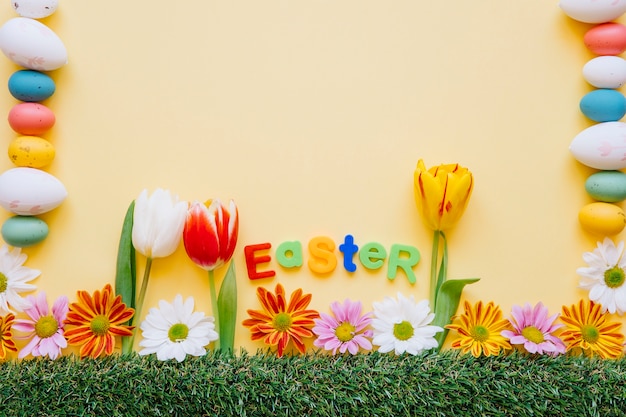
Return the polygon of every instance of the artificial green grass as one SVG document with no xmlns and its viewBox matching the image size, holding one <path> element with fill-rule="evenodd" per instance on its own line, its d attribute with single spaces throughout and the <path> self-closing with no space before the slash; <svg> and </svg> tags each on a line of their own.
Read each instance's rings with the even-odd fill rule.
<svg viewBox="0 0 626 417">
<path fill-rule="evenodd" d="M 516 354 L 505 356 L 476 358 L 448 351 L 414 356 L 396 356 L 376 353 L 334 357 L 318 354 L 278 358 L 270 354 L 248 354 L 244 352 L 236 356 L 210 353 L 200 358 L 188 358 L 180 364 L 175 361 L 159 362 L 154 356 L 140 357 L 135 354 L 97 359 L 80 359 L 70 356 L 49 360 L 10 361 L 0 364 L 0 416 L 331 416 L 517 416 L 626 416 L 626 359 L 607 360 L 579 357 L 532 357 Z"/>
</svg>

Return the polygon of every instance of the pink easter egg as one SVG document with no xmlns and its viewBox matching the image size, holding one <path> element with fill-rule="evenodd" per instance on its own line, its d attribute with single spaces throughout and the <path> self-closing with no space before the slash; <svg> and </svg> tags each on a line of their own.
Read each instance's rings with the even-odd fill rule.
<svg viewBox="0 0 626 417">
<path fill-rule="evenodd" d="M 10 111 L 8 117 L 9 124 L 14 131 L 22 135 L 27 135 L 38 136 L 43 134 L 53 127 L 56 121 L 54 113 L 47 107 L 42 104 L 34 102 L 26 102 L 15 105 Z"/>
<path fill-rule="evenodd" d="M 626 51 L 626 26 L 613 22 L 609 22 L 595 26 L 587 31 L 584 36 L 583 40 L 588 49 L 596 55 L 619 55 L 625 51 Z"/>
</svg>

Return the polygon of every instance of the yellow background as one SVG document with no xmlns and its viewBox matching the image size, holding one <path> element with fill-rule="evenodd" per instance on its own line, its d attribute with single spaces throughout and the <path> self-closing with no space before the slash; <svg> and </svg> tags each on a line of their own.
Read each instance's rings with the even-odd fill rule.
<svg viewBox="0 0 626 417">
<path fill-rule="evenodd" d="M 57 124 L 45 137 L 55 145 L 58 156 L 46 170 L 62 180 L 70 195 L 60 207 L 41 217 L 49 223 L 50 235 L 43 243 L 23 250 L 29 257 L 26 265 L 43 271 L 34 283 L 52 300 L 65 293 L 73 303 L 77 289 L 92 291 L 114 282 L 117 247 L 125 210 L 142 189 L 167 188 L 184 200 L 235 199 L 240 211 L 240 234 L 235 256 L 239 293 L 239 322 L 247 317 L 246 310 L 260 308 L 254 291 L 260 284 L 273 290 L 280 281 L 289 293 L 298 287 L 314 295 L 310 307 L 327 313 L 332 300 L 362 300 L 369 311 L 373 302 L 398 292 L 427 298 L 432 236 L 416 212 L 413 193 L 413 170 L 421 157 L 427 166 L 457 162 L 474 172 L 475 189 L 465 216 L 449 235 L 449 278 L 481 277 L 480 282 L 467 287 L 463 296 L 473 302 L 494 300 L 507 316 L 513 304 L 544 302 L 553 314 L 588 294 L 578 287 L 577 267 L 583 266 L 582 253 L 593 249 L 600 238 L 583 232 L 576 217 L 580 208 L 590 201 L 583 183 L 592 170 L 577 163 L 567 149 L 574 136 L 591 124 L 578 109 L 579 98 L 592 89 L 582 78 L 582 65 L 593 57 L 581 40 L 591 26 L 570 20 L 552 0 L 425 1 L 407 0 L 253 0 L 162 2 L 139 0 L 129 2 L 62 0 L 57 12 L 43 21 L 64 40 L 70 63 L 50 74 L 58 84 L 55 95 L 44 103 L 56 113 Z M 394 243 L 412 245 L 422 251 L 415 285 L 411 286 L 402 274 L 390 282 L 384 269 L 368 273 L 357 261 L 357 272 L 349 274 L 340 266 L 328 277 L 314 276 L 306 266 L 297 271 L 281 269 L 273 258 L 276 278 L 249 282 L 242 249 L 247 245 L 298 240 L 305 246 L 313 236 L 329 236 L 339 245 L 346 234 L 353 234 L 358 246 L 375 240 L 388 249 Z M 211 313 L 207 274 L 188 259 L 182 245 L 172 257 L 154 261 L 144 313 L 160 299 L 172 301 L 176 293 L 195 297 L 197 309 Z M 239 325 L 235 343 L 252 351 L 265 346 L 249 341 L 249 330 Z M 6 59 L 0 60 L 0 79 L 7 79 L 18 68 Z M 7 114 L 16 102 L 5 88 L 0 113 Z M 0 129 L 6 147 L 16 135 L 5 122 Z M 8 3 L 0 9 L 0 21 L 16 15 Z M 13 167 L 7 157 L 0 161 L 1 171 Z M 140 278 L 146 258 L 137 257 Z"/>
</svg>

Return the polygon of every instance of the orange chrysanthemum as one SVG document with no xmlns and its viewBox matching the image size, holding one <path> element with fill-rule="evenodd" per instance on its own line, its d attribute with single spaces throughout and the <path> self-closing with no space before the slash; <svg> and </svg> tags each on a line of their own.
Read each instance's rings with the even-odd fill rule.
<svg viewBox="0 0 626 417">
<path fill-rule="evenodd" d="M 461 348 L 463 353 L 471 352 L 472 356 L 479 357 L 482 353 L 486 356 L 494 355 L 498 355 L 501 350 L 510 350 L 511 346 L 505 337 L 501 335 L 501 331 L 509 328 L 510 324 L 508 320 L 502 318 L 502 313 L 499 307 L 492 302 L 490 302 L 485 305 L 480 300 L 473 309 L 468 301 L 465 301 L 464 306 L 465 310 L 462 315 L 453 317 L 453 321 L 458 318 L 461 323 L 455 324 L 450 324 L 444 327 L 457 331 L 460 337 L 453 341 L 451 345 L 454 348 Z"/>
<path fill-rule="evenodd" d="M 602 313 L 602 306 L 591 301 L 587 302 L 580 300 L 578 304 L 570 307 L 563 306 L 560 320 L 566 325 L 566 329 L 559 335 L 566 345 L 566 351 L 581 349 L 584 353 L 591 355 L 595 353 L 604 358 L 617 358 L 621 356 L 623 351 L 624 336 L 620 331 L 622 323 L 608 321 L 608 312 Z"/>
<path fill-rule="evenodd" d="M 281 284 L 277 284 L 275 295 L 260 286 L 257 290 L 257 296 L 263 307 L 264 311 L 246 310 L 251 318 L 244 320 L 243 325 L 250 328 L 252 340 L 263 339 L 264 343 L 273 346 L 277 346 L 277 353 L 279 357 L 283 355 L 284 350 L 291 339 L 298 351 L 304 354 L 305 350 L 303 339 L 312 337 L 313 333 L 311 329 L 314 325 L 314 319 L 319 318 L 318 312 L 313 310 L 305 310 L 312 298 L 311 294 L 303 295 L 302 289 L 298 289 L 291 294 L 291 300 L 287 302 L 285 291 Z"/>
<path fill-rule="evenodd" d="M 80 345 L 80 357 L 89 356 L 95 358 L 103 355 L 112 355 L 115 345 L 115 336 L 132 336 L 132 326 L 122 325 L 134 315 L 134 309 L 128 308 L 121 301 L 121 296 L 114 297 L 111 286 L 107 284 L 102 291 L 96 290 L 92 297 L 87 291 L 77 291 L 79 302 L 71 304 L 65 321 L 66 325 L 72 325 L 77 327 L 65 330 L 65 335 L 70 345 Z"/>
<path fill-rule="evenodd" d="M 12 330 L 11 328 L 14 322 L 15 317 L 12 313 L 8 313 L 5 317 L 0 317 L 0 360 L 4 360 L 6 358 L 8 351 L 17 352 L 17 348 L 13 340 Z"/>
</svg>

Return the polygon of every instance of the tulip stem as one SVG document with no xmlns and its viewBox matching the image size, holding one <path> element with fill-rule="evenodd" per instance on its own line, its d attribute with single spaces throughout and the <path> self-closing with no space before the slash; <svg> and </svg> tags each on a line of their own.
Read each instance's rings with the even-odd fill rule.
<svg viewBox="0 0 626 417">
<path fill-rule="evenodd" d="M 219 311 L 217 301 L 216 287 L 215 283 L 214 270 L 209 270 L 208 272 L 210 288 L 212 309 L 215 321 L 215 329 L 218 334 L 218 338 L 220 335 L 220 328 Z M 214 341 L 214 348 L 216 351 L 220 349 L 220 338 Z"/>
<path fill-rule="evenodd" d="M 141 286 L 138 298 L 135 304 L 135 312 L 132 323 L 135 327 L 131 341 L 130 345 L 132 349 L 134 342 L 135 336 L 137 332 L 137 325 L 140 319 L 142 309 L 144 301 L 151 268 L 152 262 L 152 258 L 148 257 L 146 260 L 146 266 L 144 272 Z"/>
<path fill-rule="evenodd" d="M 436 304 L 437 286 L 437 272 L 438 260 L 439 238 L 440 235 L 439 230 L 435 230 L 433 237 L 433 243 L 431 259 L 430 284 L 430 305 L 431 311 L 435 311 Z"/>
<path fill-rule="evenodd" d="M 433 238 L 433 245 L 431 261 L 430 286 L 430 300 L 431 310 L 435 311 L 439 290 L 447 278 L 447 265 L 448 261 L 447 248 L 447 241 L 443 231 L 435 230 Z M 439 257 L 440 237 L 442 241 L 443 253 L 441 257 L 441 261 L 439 261 Z"/>
</svg>

